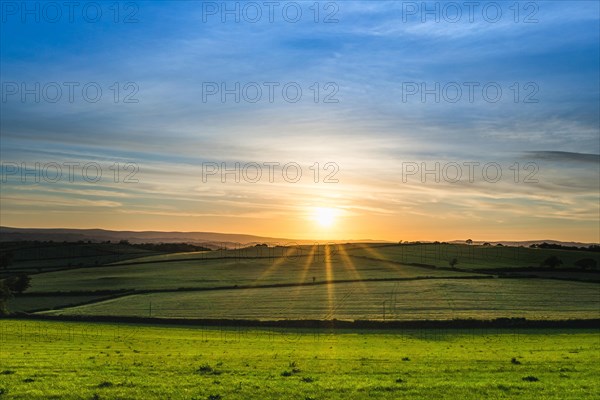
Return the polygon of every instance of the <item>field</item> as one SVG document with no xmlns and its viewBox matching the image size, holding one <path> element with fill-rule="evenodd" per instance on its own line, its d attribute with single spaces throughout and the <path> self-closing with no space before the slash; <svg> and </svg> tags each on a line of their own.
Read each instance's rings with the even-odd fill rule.
<svg viewBox="0 0 600 400">
<path fill-rule="evenodd" d="M 358 399 L 362 398 L 385 399 L 435 398 L 440 399 L 498 399 L 507 398 L 534 399 L 593 399 L 600 390 L 598 354 L 600 347 L 596 331 L 527 330 L 523 331 L 447 331 L 413 330 L 379 332 L 259 329 L 247 328 L 192 328 L 133 325 L 2 320 L 2 356 L 0 360 L 0 388 L 4 397 L 14 399 L 167 399 Z"/>
<path fill-rule="evenodd" d="M 459 318 L 486 319 L 509 317 L 521 317 L 534 320 L 547 319 L 599 318 L 600 300 L 597 284 L 551 280 L 517 279 L 448 279 L 442 278 L 392 282 L 364 282 L 286 287 L 199 291 L 167 292 L 124 296 L 119 298 L 46 313 L 51 315 L 126 316 L 168 318 L 187 318 L 271 320 L 306 320 L 434 320 Z"/>
<path fill-rule="evenodd" d="M 600 320 L 600 272 L 579 268 L 574 262 L 584 258 L 598 259 L 598 253 L 583 251 L 431 244 L 416 245 L 362 244 L 246 248 L 184 253 L 158 254 L 114 244 L 78 245 L 74 250 L 60 244 L 30 255 L 22 248 L 7 273 L 29 271 L 32 281 L 26 293 L 10 299 L 9 308 L 14 312 L 28 313 L 40 320 L 25 316 L 0 319 L 0 398 L 21 399 L 281 399 L 411 399 L 418 398 L 461 399 L 592 399 L 599 392 L 600 336 L 597 329 L 575 327 L 575 321 Z M 510 321 L 523 321 L 534 327 L 549 321 L 566 321 L 563 328 L 515 328 Z M 429 324 L 450 323 L 447 328 L 400 329 L 389 324 Z M 564 263 L 556 268 L 539 267 L 542 260 L 555 254 Z M 509 321 L 493 331 L 485 321 Z M 470 322 L 484 323 L 479 328 L 466 329 Z M 310 321 L 320 321 L 330 328 L 317 327 Z M 458 264 L 449 266 L 450 259 L 457 258 Z M 306 328 L 285 328 L 294 324 Z"/>
<path fill-rule="evenodd" d="M 274 247 L 261 246 L 227 250 L 164 254 L 149 254 L 121 245 L 109 245 L 105 248 L 78 244 L 71 252 L 80 257 L 82 252 L 95 251 L 99 258 L 107 251 L 119 252 L 123 258 L 115 262 L 90 259 L 91 266 L 61 268 L 55 264 L 45 265 L 48 254 L 38 261 L 38 266 L 47 272 L 32 274 L 31 287 L 25 295 L 15 297 L 9 304 L 13 311 L 46 311 L 51 315 L 122 316 L 174 318 L 279 320 L 283 319 L 410 320 L 469 318 L 482 319 L 498 318 L 563 319 L 600 318 L 600 272 L 576 268 L 575 261 L 584 258 L 598 259 L 598 253 L 593 252 L 503 247 L 432 244 L 413 245 L 361 244 Z M 557 255 L 563 262 L 562 267 L 551 269 L 538 266 L 550 255 Z M 446 260 L 457 257 L 459 263 L 451 268 Z M 33 263 L 31 259 L 21 253 L 20 262 Z M 54 251 L 66 252 L 66 247 L 57 246 Z M 16 261 L 14 269 L 20 271 L 21 264 Z"/>
</svg>

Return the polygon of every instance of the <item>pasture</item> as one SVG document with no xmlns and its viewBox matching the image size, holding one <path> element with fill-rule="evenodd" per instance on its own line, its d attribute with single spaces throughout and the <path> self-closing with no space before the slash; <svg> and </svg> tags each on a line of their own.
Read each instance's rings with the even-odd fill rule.
<svg viewBox="0 0 600 400">
<path fill-rule="evenodd" d="M 598 357 L 600 346 L 597 331 L 525 330 L 457 330 L 347 331 L 235 328 L 162 327 L 144 325 L 2 320 L 1 330 L 0 387 L 2 398 L 19 399 L 167 399 L 321 399 L 406 399 L 425 398 L 448 399 L 498 399 L 505 398 L 536 399 L 594 399 L 600 390 Z"/>
<path fill-rule="evenodd" d="M 431 244 L 419 245 L 362 244 L 250 248 L 166 254 L 132 250 L 123 245 L 107 257 L 98 247 L 80 245 L 74 250 L 54 245 L 54 254 L 19 254 L 10 270 L 31 272 L 31 289 L 9 301 L 11 311 L 32 313 L 59 320 L 0 319 L 0 399 L 145 399 L 152 398 L 221 400 L 226 399 L 412 399 L 416 398 L 463 399 L 539 399 L 592 399 L 600 390 L 598 382 L 600 341 L 597 329 L 513 329 L 368 329 L 289 328 L 242 327 L 265 322 L 320 320 L 335 325 L 335 321 L 416 322 L 463 320 L 482 321 L 504 318 L 525 318 L 529 320 L 587 320 L 600 318 L 600 289 L 597 272 L 578 269 L 574 261 L 587 257 L 597 257 L 597 253 L 555 250 Z M 203 320 L 207 326 L 160 325 L 90 321 L 128 317 L 145 318 L 151 323 L 174 319 Z M 540 262 L 552 254 L 560 257 L 564 265 L 554 270 L 539 267 Z M 87 262 L 73 265 L 69 253 Z M 226 319 L 240 326 L 218 327 Z M 448 264 L 449 256 L 459 259 L 453 269 Z M 87 319 L 68 323 L 65 318 Z"/>
</svg>

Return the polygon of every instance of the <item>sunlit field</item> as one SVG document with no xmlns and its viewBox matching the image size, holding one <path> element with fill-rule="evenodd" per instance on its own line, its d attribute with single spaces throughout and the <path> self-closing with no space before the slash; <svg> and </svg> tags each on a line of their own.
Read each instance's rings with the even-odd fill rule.
<svg viewBox="0 0 600 400">
<path fill-rule="evenodd" d="M 357 399 L 361 398 L 392 399 L 434 398 L 445 399 L 493 399 L 507 398 L 538 399 L 595 399 L 600 388 L 598 381 L 600 344 L 597 331 L 574 330 L 443 330 L 349 331 L 237 328 L 190 328 L 116 324 L 45 322 L 1 320 L 0 390 L 4 399 L 145 399 L 149 398 L 194 399 Z"/>
</svg>

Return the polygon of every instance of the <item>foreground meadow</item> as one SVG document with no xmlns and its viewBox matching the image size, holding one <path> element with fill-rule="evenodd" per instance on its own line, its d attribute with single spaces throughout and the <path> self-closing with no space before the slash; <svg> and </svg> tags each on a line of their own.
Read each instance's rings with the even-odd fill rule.
<svg viewBox="0 0 600 400">
<path fill-rule="evenodd" d="M 409 399 L 420 398 L 453 399 L 588 399 L 597 398 L 600 388 L 597 378 L 600 368 L 600 336 L 593 330 L 462 330 L 344 331 L 237 328 L 166 327 L 139 325 L 12 320 L 2 319 L 0 325 L 0 397 L 10 399 L 279 399 Z"/>
</svg>

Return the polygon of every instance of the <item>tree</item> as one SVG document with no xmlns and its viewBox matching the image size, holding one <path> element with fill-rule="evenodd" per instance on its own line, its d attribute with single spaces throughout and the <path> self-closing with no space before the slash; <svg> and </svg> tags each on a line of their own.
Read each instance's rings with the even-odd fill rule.
<svg viewBox="0 0 600 400">
<path fill-rule="evenodd" d="M 12 263 L 14 255 L 11 251 L 6 251 L 8 252 L 1 253 L 0 256 L 0 268 L 3 269 L 8 269 L 8 268 Z"/>
<path fill-rule="evenodd" d="M 21 275 L 11 277 L 6 279 L 5 282 L 6 285 L 10 291 L 10 292 L 15 293 L 21 294 L 31 286 L 31 279 L 28 275 L 24 274 L 19 274 Z"/>
<path fill-rule="evenodd" d="M 562 260 L 561 260 L 556 256 L 551 256 L 547 258 L 539 265 L 543 267 L 547 266 L 551 268 L 555 268 L 563 264 Z"/>
<path fill-rule="evenodd" d="M 490 246 L 492 245 L 488 242 L 483 243 L 483 246 Z"/>
<path fill-rule="evenodd" d="M 597 269 L 597 261 L 591 258 L 584 258 L 586 259 L 581 259 L 575 262 L 574 264 L 579 267 L 585 269 L 593 269 L 593 270 Z"/>
<path fill-rule="evenodd" d="M 458 263 L 458 262 L 457 258 L 454 258 L 449 261 L 449 264 L 451 268 L 455 268 L 455 267 Z"/>
<path fill-rule="evenodd" d="M 6 315 L 9 313 L 8 306 L 8 300 L 9 300 L 11 296 L 11 292 L 4 280 L 0 281 L 0 315 Z"/>
<path fill-rule="evenodd" d="M 473 243 L 472 239 L 467 239 L 466 242 L 469 246 L 470 245 Z"/>
</svg>

